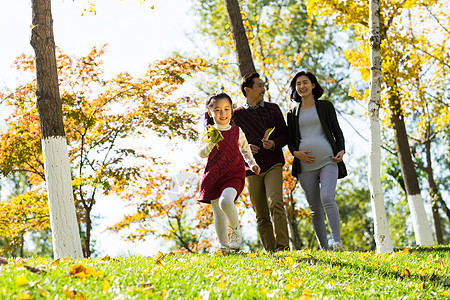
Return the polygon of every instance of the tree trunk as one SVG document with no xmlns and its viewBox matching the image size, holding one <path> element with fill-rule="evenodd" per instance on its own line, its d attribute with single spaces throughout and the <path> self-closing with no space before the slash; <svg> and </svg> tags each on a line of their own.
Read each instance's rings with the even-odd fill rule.
<svg viewBox="0 0 450 300">
<path fill-rule="evenodd" d="M 67 256 L 78 259 L 83 257 L 75 210 L 66 140 L 62 114 L 62 106 L 59 91 L 53 32 L 50 0 L 32 0 L 32 25 L 31 44 L 35 52 L 37 87 L 36 92 L 40 126 L 45 175 L 48 195 L 54 257 L 58 258 Z"/>
<path fill-rule="evenodd" d="M 227 10 L 229 22 L 233 40 L 236 50 L 236 54 L 238 66 L 241 78 L 248 74 L 256 71 L 253 61 L 251 50 L 248 41 L 243 23 L 239 5 L 238 0 L 224 0 L 226 9 Z"/>
<path fill-rule="evenodd" d="M 425 140 L 425 147 L 427 164 L 425 170 L 427 175 L 427 179 L 429 186 L 429 195 L 431 200 L 433 221 L 434 225 L 437 244 L 444 244 L 443 235 L 441 224 L 441 218 L 439 212 L 439 205 L 438 207 L 439 199 L 443 199 L 440 193 L 436 183 L 434 179 L 432 166 L 431 149 L 431 140 L 430 127 L 428 125 Z"/>
<path fill-rule="evenodd" d="M 91 232 L 92 222 L 90 212 L 91 214 L 91 208 L 87 209 L 85 213 L 86 213 L 85 220 L 86 226 L 86 230 L 85 235 L 86 233 L 84 245 L 85 247 L 85 257 L 90 258 L 91 254 L 90 246 L 91 236 Z"/>
<path fill-rule="evenodd" d="M 379 119 L 380 98 L 381 86 L 381 70 L 380 33 L 379 18 L 380 14 L 379 5 L 379 0 L 370 0 L 369 11 L 370 52 L 371 69 L 369 82 L 370 86 L 369 90 L 368 113 L 368 117 L 370 133 L 370 143 L 368 171 L 369 186 L 371 197 L 371 204 L 374 215 L 374 237 L 376 244 L 378 253 L 388 253 L 393 252 L 393 247 L 389 231 L 384 202 L 380 176 L 381 158 L 381 137 Z"/>
<path fill-rule="evenodd" d="M 394 92 L 389 96 L 390 114 L 390 118 L 393 125 L 398 158 L 403 176 L 408 202 L 410 208 L 416 241 L 417 245 L 433 245 L 434 241 L 431 227 L 428 220 L 420 190 L 416 173 L 411 155 L 408 138 L 402 113 L 402 109 L 400 103 L 400 99 Z"/>
</svg>

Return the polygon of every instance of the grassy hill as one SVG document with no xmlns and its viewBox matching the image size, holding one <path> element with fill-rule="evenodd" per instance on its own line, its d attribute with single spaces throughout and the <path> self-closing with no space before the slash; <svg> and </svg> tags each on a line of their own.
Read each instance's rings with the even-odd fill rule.
<svg viewBox="0 0 450 300">
<path fill-rule="evenodd" d="M 189 254 L 159 253 L 154 257 L 109 257 L 79 260 L 61 259 L 53 261 L 41 258 L 0 259 L 0 299 L 203 299 L 450 299 L 450 247 L 422 247 L 399 249 L 390 254 L 378 254 L 371 252 L 331 252 L 307 250 L 270 254 L 265 252 L 222 254 Z"/>
</svg>

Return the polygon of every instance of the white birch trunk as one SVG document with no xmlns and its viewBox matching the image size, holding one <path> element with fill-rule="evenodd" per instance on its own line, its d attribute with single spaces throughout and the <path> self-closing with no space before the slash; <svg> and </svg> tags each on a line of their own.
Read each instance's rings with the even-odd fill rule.
<svg viewBox="0 0 450 300">
<path fill-rule="evenodd" d="M 388 253 L 393 252 L 393 247 L 388 227 L 380 177 L 381 155 L 381 145 L 379 115 L 381 84 L 381 56 L 380 49 L 379 4 L 379 0 L 369 0 L 369 22 L 370 44 L 370 60 L 371 64 L 369 96 L 368 107 L 368 120 L 370 132 L 370 136 L 369 140 L 370 144 L 369 156 L 368 173 L 369 186 L 371 197 L 371 203 L 373 214 L 375 236 L 374 237 L 378 253 Z"/>
<path fill-rule="evenodd" d="M 415 235 L 416 239 L 416 243 L 419 245 L 434 245 L 434 238 L 432 232 L 431 227 L 429 223 L 425 209 L 424 202 L 421 195 L 417 193 L 417 195 L 407 195 L 408 203 L 410 208 L 413 225 Z"/>
<path fill-rule="evenodd" d="M 83 256 L 76 216 L 71 178 L 71 173 L 68 159 L 67 142 L 65 137 L 59 136 L 55 136 L 42 139 L 42 143 L 45 175 L 48 194 L 51 227 L 53 243 L 53 251 L 55 259 L 67 256 L 76 259 L 81 259 Z"/>
</svg>

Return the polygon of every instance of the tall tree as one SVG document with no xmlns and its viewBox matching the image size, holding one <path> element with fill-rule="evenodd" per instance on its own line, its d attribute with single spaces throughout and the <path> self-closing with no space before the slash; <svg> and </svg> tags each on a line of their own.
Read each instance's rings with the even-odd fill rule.
<svg viewBox="0 0 450 300">
<path fill-rule="evenodd" d="M 53 31 L 53 24 L 50 0 L 32 0 L 32 25 L 31 44 L 35 52 L 36 62 L 36 74 L 37 86 L 36 90 L 37 104 L 39 115 L 44 166 L 48 194 L 54 256 L 56 258 L 68 256 L 77 259 L 82 258 L 83 256 L 75 208 L 65 132 L 62 114 L 62 106 L 59 91 Z"/>
<path fill-rule="evenodd" d="M 393 129 L 393 135 L 395 140 L 398 158 L 401 168 L 410 209 L 417 243 L 423 245 L 428 245 L 434 243 L 431 227 L 427 218 L 410 149 L 409 138 L 405 122 L 409 115 L 415 111 L 416 107 L 424 105 L 418 94 L 425 91 L 432 96 L 426 101 L 433 104 L 433 113 L 437 121 L 450 120 L 442 117 L 446 110 L 445 105 L 441 105 L 438 97 L 434 97 L 441 89 L 435 89 L 443 84 L 448 76 L 448 55 L 450 48 L 449 37 L 450 33 L 444 24 L 448 24 L 449 17 L 448 8 L 443 0 L 423 1 L 418 0 L 396 1 L 388 1 L 382 0 L 380 6 L 380 22 L 381 50 L 383 58 L 382 67 L 383 74 L 382 89 L 383 125 L 388 126 Z M 368 54 L 369 48 L 365 40 L 368 28 L 368 15 L 367 2 L 362 1 L 344 2 L 338 2 L 330 0 L 322 0 L 307 4 L 311 14 L 328 16 L 332 16 L 338 25 L 355 28 L 357 33 L 358 48 L 347 51 L 346 57 L 360 72 L 364 80 L 368 80 L 369 70 Z M 419 77 L 429 82 L 422 91 L 416 89 L 413 83 Z M 351 92 L 356 99 L 367 99 L 362 94 Z"/>
<path fill-rule="evenodd" d="M 388 227 L 381 183 L 380 173 L 381 163 L 381 139 L 379 119 L 381 88 L 381 57 L 380 48 L 381 40 L 380 35 L 379 18 L 380 14 L 379 5 L 379 0 L 370 0 L 369 5 L 369 29 L 370 53 L 371 57 L 370 76 L 369 82 L 370 86 L 369 91 L 369 100 L 367 106 L 370 135 L 370 146 L 368 163 L 368 175 L 371 198 L 372 209 L 374 216 L 374 235 L 377 248 L 377 252 L 388 253 L 393 251 L 393 247 Z"/>
<path fill-rule="evenodd" d="M 268 100 L 278 103 L 283 110 L 288 110 L 294 103 L 286 100 L 286 96 L 289 79 L 300 69 L 312 70 L 320 79 L 327 91 L 326 96 L 335 102 L 341 101 L 348 97 L 344 91 L 345 81 L 349 73 L 349 65 L 344 56 L 341 46 L 346 43 L 345 31 L 339 29 L 330 22 L 319 22 L 315 19 L 308 16 L 304 3 L 293 0 L 282 1 L 274 0 L 250 0 L 241 2 L 241 16 L 255 66 L 266 84 Z M 208 53 L 204 53 L 205 60 L 210 54 L 210 59 L 215 62 L 215 69 L 211 70 L 207 86 L 203 88 L 208 94 L 213 86 L 223 86 L 233 96 L 240 98 L 242 94 L 236 85 L 240 71 L 235 60 L 235 51 L 233 34 L 230 30 L 227 12 L 223 0 L 201 0 L 194 3 L 194 9 L 201 18 L 199 31 L 215 45 L 208 48 Z"/>
<path fill-rule="evenodd" d="M 238 0 L 224 0 L 228 16 L 229 22 L 230 27 L 235 48 L 236 56 L 241 78 L 247 74 L 251 73 L 256 71 L 253 61 L 253 59 L 250 47 L 248 41 L 245 28 L 243 22 L 240 8 Z"/>
<path fill-rule="evenodd" d="M 177 99 L 173 94 L 178 85 L 182 85 L 186 77 L 207 67 L 200 59 L 185 60 L 170 58 L 150 64 L 146 74 L 141 78 L 133 78 L 130 74 L 122 73 L 111 79 L 104 78 L 101 58 L 106 49 L 94 47 L 88 55 L 80 57 L 70 57 L 57 48 L 57 60 L 63 113 L 67 127 L 66 134 L 69 145 L 69 156 L 72 167 L 74 195 L 82 235 L 84 255 L 89 257 L 91 253 L 91 231 L 93 224 L 92 209 L 99 198 L 113 194 L 119 196 L 133 185 L 141 185 L 143 180 L 146 186 L 151 186 L 153 182 L 145 178 L 157 178 L 160 166 L 163 173 L 166 162 L 151 155 L 151 143 L 146 147 L 138 148 L 129 139 L 144 138 L 150 133 L 172 139 L 179 137 L 192 140 L 198 132 L 194 128 L 197 114 L 191 112 L 198 104 L 197 98 L 186 96 Z M 6 119 L 7 131 L 0 135 L 0 174 L 6 176 L 19 172 L 25 172 L 36 196 L 44 194 L 39 190 L 46 177 L 43 170 L 42 155 L 42 148 L 39 143 L 40 129 L 37 110 L 34 104 L 35 81 L 18 86 L 5 97 L 4 103 L 12 109 L 13 113 Z M 15 66 L 26 74 L 35 71 L 34 57 L 22 55 L 16 59 Z M 12 232 L 20 229 L 12 226 Z M 41 203 L 36 201 L 36 206 Z"/>
</svg>

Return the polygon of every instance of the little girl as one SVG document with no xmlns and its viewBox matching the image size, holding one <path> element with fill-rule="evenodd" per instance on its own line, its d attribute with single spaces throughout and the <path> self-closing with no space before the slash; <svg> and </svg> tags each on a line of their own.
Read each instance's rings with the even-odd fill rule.
<svg viewBox="0 0 450 300">
<path fill-rule="evenodd" d="M 260 167 L 256 164 L 244 133 L 239 127 L 230 125 L 232 113 L 232 99 L 225 93 L 222 92 L 213 94 L 209 97 L 206 103 L 207 112 L 205 113 L 205 117 L 207 125 L 219 130 L 224 139 L 218 142 L 207 142 L 203 136 L 199 142 L 199 155 L 203 158 L 208 158 L 204 173 L 200 187 L 199 202 L 212 204 L 215 229 L 220 243 L 220 250 L 226 252 L 231 249 L 236 250 L 240 249 L 242 242 L 242 236 L 237 209 L 234 203 L 244 188 L 245 176 L 245 168 L 244 159 L 256 175 L 260 172 Z M 228 239 L 227 220 L 230 225 L 231 234 L 230 243 Z"/>
</svg>

